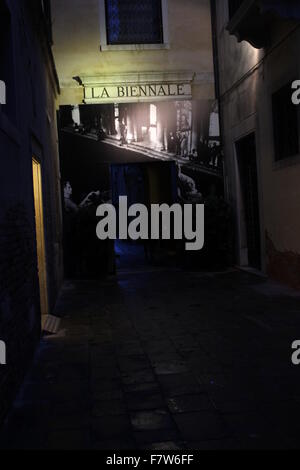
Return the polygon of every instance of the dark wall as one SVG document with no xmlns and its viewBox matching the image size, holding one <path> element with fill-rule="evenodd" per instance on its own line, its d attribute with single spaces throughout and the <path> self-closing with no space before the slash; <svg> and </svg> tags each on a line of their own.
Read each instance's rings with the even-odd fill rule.
<svg viewBox="0 0 300 470">
<path fill-rule="evenodd" d="M 49 302 L 50 310 L 54 307 L 62 279 L 61 228 L 59 224 L 61 213 L 59 200 L 57 135 L 54 98 L 56 90 L 55 75 L 51 73 L 51 56 L 44 53 L 43 42 L 47 43 L 47 34 L 42 34 L 40 2 L 28 2 L 24 0 L 1 1 L 1 5 L 5 4 L 10 17 L 9 26 L 6 21 L 6 16 L 0 16 L 0 32 L 5 28 L 7 40 L 5 46 L 10 52 L 9 57 L 0 54 L 1 65 L 0 70 L 7 70 L 4 79 L 9 80 L 8 87 L 7 106 L 0 106 L 0 156 L 1 160 L 0 183 L 0 340 L 5 341 L 7 352 L 7 365 L 0 367 L 0 425 L 29 366 L 40 337 L 41 327 L 41 318 L 38 277 L 32 168 L 32 160 L 33 156 L 40 160 L 42 171 Z M 11 93 L 13 97 L 13 105 L 15 112 L 11 112 Z"/>
</svg>

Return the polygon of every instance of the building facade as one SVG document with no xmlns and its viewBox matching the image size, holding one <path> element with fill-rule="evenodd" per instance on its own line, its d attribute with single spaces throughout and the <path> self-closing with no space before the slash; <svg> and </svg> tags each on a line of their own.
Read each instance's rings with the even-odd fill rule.
<svg viewBox="0 0 300 470">
<path fill-rule="evenodd" d="M 49 1 L 0 0 L 0 78 L 4 90 L 0 107 L 0 150 L 2 167 L 0 175 L 0 340 L 6 351 L 5 365 L 0 365 L 0 421 L 2 420 L 15 393 L 25 374 L 40 337 L 43 316 L 52 312 L 63 278 L 60 183 L 55 101 L 60 91 L 51 49 L 52 39 Z"/>
<path fill-rule="evenodd" d="M 139 143 L 155 150 L 178 154 L 184 158 L 199 153 L 203 145 L 213 146 L 219 143 L 218 111 L 215 105 L 210 6 L 208 0 L 142 0 L 90 0 L 85 2 L 65 0 L 53 0 L 54 33 L 54 52 L 61 85 L 61 94 L 59 102 L 61 106 L 72 106 L 72 121 L 79 126 L 84 118 L 84 105 L 102 105 L 102 112 L 95 112 L 95 120 L 108 135 L 122 139 L 122 129 L 126 126 L 126 140 L 130 143 Z M 85 127 L 93 124 L 84 122 Z"/>
<path fill-rule="evenodd" d="M 300 164 L 299 135 L 300 131 L 299 110 L 292 102 L 292 83 L 300 77 L 299 49 L 300 45 L 300 9 L 298 1 L 239 0 L 214 0 L 212 4 L 216 67 L 225 158 L 226 184 L 227 196 L 235 210 L 236 222 L 237 261 L 240 266 L 255 268 L 278 280 L 296 288 L 300 288 L 300 225 L 298 216 L 300 196 Z"/>
</svg>

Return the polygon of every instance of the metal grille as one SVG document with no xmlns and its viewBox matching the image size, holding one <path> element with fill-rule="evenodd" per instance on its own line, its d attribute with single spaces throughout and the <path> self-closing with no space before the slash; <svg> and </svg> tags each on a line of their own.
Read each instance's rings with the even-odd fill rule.
<svg viewBox="0 0 300 470">
<path fill-rule="evenodd" d="M 107 35 L 107 41 L 109 45 L 128 44 L 156 44 L 163 43 L 162 11 L 161 0 L 106 0 L 106 13 Z"/>
</svg>

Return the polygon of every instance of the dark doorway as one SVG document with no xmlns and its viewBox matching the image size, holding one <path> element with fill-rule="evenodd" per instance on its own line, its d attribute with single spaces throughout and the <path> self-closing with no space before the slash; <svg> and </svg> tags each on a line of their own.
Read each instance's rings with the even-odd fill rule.
<svg viewBox="0 0 300 470">
<path fill-rule="evenodd" d="M 238 163 L 242 196 L 242 202 L 244 207 L 248 254 L 248 262 L 249 266 L 257 269 L 261 269 L 261 242 L 259 202 L 258 191 L 257 163 L 256 152 L 256 141 L 255 134 L 253 133 L 238 141 L 236 145 Z"/>
</svg>

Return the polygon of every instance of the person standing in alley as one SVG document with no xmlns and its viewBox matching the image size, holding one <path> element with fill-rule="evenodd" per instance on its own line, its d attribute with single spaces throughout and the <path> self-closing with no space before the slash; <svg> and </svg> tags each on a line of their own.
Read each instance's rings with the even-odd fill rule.
<svg viewBox="0 0 300 470">
<path fill-rule="evenodd" d="M 121 143 L 120 145 L 122 146 L 127 144 L 127 127 L 125 123 L 124 119 L 120 121 L 120 129 L 121 139 Z"/>
</svg>

